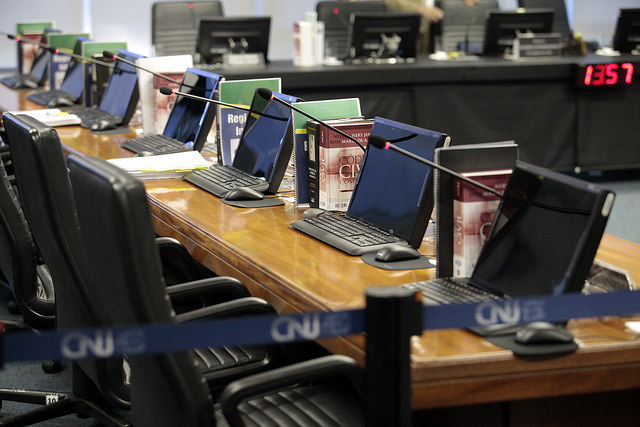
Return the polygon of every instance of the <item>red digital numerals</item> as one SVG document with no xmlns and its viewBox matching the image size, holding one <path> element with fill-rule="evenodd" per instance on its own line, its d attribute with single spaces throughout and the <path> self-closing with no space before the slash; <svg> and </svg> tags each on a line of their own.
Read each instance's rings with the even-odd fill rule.
<svg viewBox="0 0 640 427">
<path fill-rule="evenodd" d="M 625 85 L 629 84 L 633 81 L 634 69 L 634 65 L 631 63 L 610 63 L 608 64 L 602 64 L 588 65 L 585 70 L 583 82 L 585 86 L 606 86 Z"/>
</svg>

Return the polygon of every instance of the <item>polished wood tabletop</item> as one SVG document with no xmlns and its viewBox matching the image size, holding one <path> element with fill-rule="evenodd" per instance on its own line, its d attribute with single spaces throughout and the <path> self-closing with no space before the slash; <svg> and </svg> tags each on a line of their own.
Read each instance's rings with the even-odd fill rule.
<svg viewBox="0 0 640 427">
<path fill-rule="evenodd" d="M 161 235 L 172 236 L 181 241 L 195 258 L 220 275 L 231 275 L 243 281 L 254 295 L 266 299 L 281 313 L 340 310 L 364 307 L 364 290 L 371 286 L 393 286 L 434 277 L 434 269 L 388 271 L 369 266 L 358 257 L 349 256 L 292 229 L 288 224 L 300 218 L 304 210 L 287 201 L 284 206 L 265 208 L 237 208 L 223 204 L 220 199 L 181 179 L 145 180 L 156 231 Z M 413 408 L 430 408 L 627 389 L 640 387 L 640 338 L 625 327 L 625 322 L 637 317 L 570 320 L 568 327 L 581 346 L 572 354 L 549 358 L 520 358 L 463 329 L 428 331 L 412 339 Z M 120 147 L 121 142 L 138 134 L 135 128 L 117 134 L 99 135 L 76 126 L 57 128 L 66 153 L 107 158 L 129 157 L 132 153 Z M 609 235 L 604 235 L 596 258 L 627 270 L 636 283 L 640 283 L 640 245 Z M 361 334 L 322 340 L 321 344 L 332 352 L 346 354 L 364 364 L 365 339 Z M 0 104 L 3 110 L 36 108 L 21 93 L 0 89 Z M 420 249 L 425 255 L 434 253 L 428 236 Z M 285 191 L 279 196 L 287 200 L 292 196 Z"/>
</svg>

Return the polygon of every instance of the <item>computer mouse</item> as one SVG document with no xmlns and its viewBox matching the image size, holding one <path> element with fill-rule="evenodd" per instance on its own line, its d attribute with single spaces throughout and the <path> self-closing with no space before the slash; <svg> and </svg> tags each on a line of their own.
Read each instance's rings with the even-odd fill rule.
<svg viewBox="0 0 640 427">
<path fill-rule="evenodd" d="M 314 218 L 327 212 L 327 211 L 324 210 L 319 208 L 307 208 L 303 213 L 302 218 L 305 219 Z"/>
<path fill-rule="evenodd" d="M 95 122 L 93 122 L 90 126 L 90 130 L 95 131 L 103 131 L 115 129 L 117 127 L 112 121 L 104 119 L 102 119 Z"/>
<path fill-rule="evenodd" d="M 143 151 L 145 150 L 138 152 L 133 156 L 136 157 L 143 157 L 156 155 L 153 152 L 149 151 Z"/>
<path fill-rule="evenodd" d="M 563 326 L 554 324 L 550 322 L 541 322 L 533 322 L 526 325 L 516 332 L 515 341 L 521 344 L 540 344 L 563 343 L 567 343 L 572 342 L 574 338 L 572 334 L 566 329 Z"/>
<path fill-rule="evenodd" d="M 385 246 L 385 247 L 377 251 L 375 257 L 375 261 L 386 262 L 402 261 L 407 260 L 418 259 L 421 255 L 416 249 L 410 246 L 395 244 L 393 245 Z"/>
<path fill-rule="evenodd" d="M 47 107 L 52 108 L 63 106 L 73 106 L 74 102 L 71 100 L 67 98 L 63 97 L 54 97 L 47 103 Z"/>
<path fill-rule="evenodd" d="M 264 198 L 263 193 L 248 187 L 237 187 L 228 191 L 224 198 L 226 200 L 232 201 L 253 200 L 260 200 Z"/>
</svg>

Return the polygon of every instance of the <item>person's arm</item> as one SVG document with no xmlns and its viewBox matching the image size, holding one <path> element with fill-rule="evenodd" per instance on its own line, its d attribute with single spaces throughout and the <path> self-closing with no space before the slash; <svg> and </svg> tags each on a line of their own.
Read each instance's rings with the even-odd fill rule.
<svg viewBox="0 0 640 427">
<path fill-rule="evenodd" d="M 385 0 L 387 7 L 391 10 L 401 12 L 405 12 L 418 13 L 429 22 L 437 22 L 441 20 L 444 14 L 440 8 L 436 7 L 431 7 L 425 6 L 423 0 Z"/>
</svg>

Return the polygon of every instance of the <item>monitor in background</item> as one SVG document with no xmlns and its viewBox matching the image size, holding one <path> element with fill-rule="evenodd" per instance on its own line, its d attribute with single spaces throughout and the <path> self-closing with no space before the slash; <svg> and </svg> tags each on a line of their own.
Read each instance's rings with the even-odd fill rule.
<svg viewBox="0 0 640 427">
<path fill-rule="evenodd" d="M 137 81 L 137 72 L 136 68 L 121 61 L 116 61 L 115 65 L 112 71 L 99 105 L 99 109 L 110 114 L 122 118 L 121 124 L 126 126 L 133 114 L 137 104 L 139 96 Z M 135 63 L 137 58 L 141 58 L 144 56 L 121 49 L 118 52 L 118 56 Z"/>
<path fill-rule="evenodd" d="M 414 61 L 417 53 L 417 42 L 421 17 L 417 14 L 393 13 L 356 13 L 351 15 L 350 28 L 348 42 L 349 57 L 355 61 L 378 62 Z"/>
<path fill-rule="evenodd" d="M 551 33 L 554 17 L 554 12 L 550 9 L 520 9 L 511 11 L 497 10 L 487 12 L 485 29 L 484 46 L 483 53 L 486 55 L 503 55 L 507 49 L 511 49 L 513 41 L 518 33 L 524 33 L 528 32 L 539 33 Z"/>
<path fill-rule="evenodd" d="M 77 100 L 81 97 L 83 90 L 83 78 L 82 74 L 83 70 L 82 64 L 72 57 L 68 63 L 68 67 L 60 87 L 60 91 L 69 94 Z"/>
<path fill-rule="evenodd" d="M 341 59 L 348 56 L 348 37 L 350 25 L 350 14 L 357 13 L 386 12 L 386 4 L 382 1 L 359 1 L 355 2 L 333 1 L 319 1 L 316 5 L 317 19 L 324 23 L 325 31 L 325 57 L 331 57 Z"/>
<path fill-rule="evenodd" d="M 640 8 L 636 8 L 632 9 L 620 9 L 614 34 L 613 41 L 613 49 L 622 52 L 628 53 L 634 51 L 640 51 Z"/>
<path fill-rule="evenodd" d="M 200 21 L 196 50 L 206 64 L 223 64 L 224 54 L 261 54 L 264 62 L 268 62 L 268 51 L 271 17 L 204 17 Z"/>
</svg>

